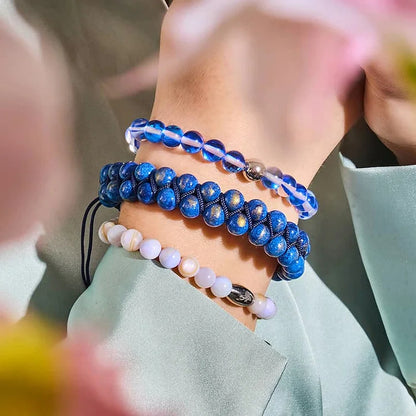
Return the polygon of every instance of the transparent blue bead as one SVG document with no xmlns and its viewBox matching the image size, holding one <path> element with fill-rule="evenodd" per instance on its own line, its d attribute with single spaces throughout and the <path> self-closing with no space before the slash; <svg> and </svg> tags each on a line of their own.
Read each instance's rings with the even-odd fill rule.
<svg viewBox="0 0 416 416">
<path fill-rule="evenodd" d="M 144 182 L 138 186 L 137 192 L 137 196 L 138 200 L 139 201 L 145 204 L 150 204 L 154 202 L 154 195 L 152 191 L 151 186 L 148 182 Z"/>
<path fill-rule="evenodd" d="M 190 174 L 184 174 L 179 177 L 178 178 L 177 183 L 180 193 L 185 193 L 195 189 L 196 185 L 197 186 L 198 182 L 197 178 L 194 175 Z"/>
<path fill-rule="evenodd" d="M 136 139 L 133 139 L 131 143 L 129 145 L 129 151 L 133 153 L 137 153 L 137 152 L 140 147 L 140 141 Z"/>
<path fill-rule="evenodd" d="M 136 191 L 131 180 L 126 180 L 121 183 L 119 190 L 120 195 L 123 200 L 133 201 L 137 200 L 137 196 Z"/>
<path fill-rule="evenodd" d="M 297 210 L 298 214 L 300 219 L 305 220 L 311 218 L 313 215 L 307 211 L 303 211 Z"/>
<path fill-rule="evenodd" d="M 296 260 L 297 260 L 299 256 L 299 252 L 295 246 L 292 246 L 287 249 L 285 253 L 278 257 L 278 261 L 282 266 L 287 267 L 288 266 Z"/>
<path fill-rule="evenodd" d="M 148 122 L 148 120 L 143 118 L 139 118 L 134 120 L 126 130 L 125 134 L 125 138 L 128 144 L 132 143 L 134 139 L 141 139 L 145 128 Z"/>
<path fill-rule="evenodd" d="M 208 226 L 215 227 L 221 226 L 224 222 L 225 221 L 225 217 L 224 212 L 222 208 L 219 204 L 213 204 L 204 210 L 203 215 L 203 219 L 204 221 Z"/>
<path fill-rule="evenodd" d="M 221 190 L 218 184 L 214 182 L 210 181 L 203 183 L 200 188 L 200 191 L 204 202 L 210 202 L 216 200 L 219 196 L 221 192 Z"/>
<path fill-rule="evenodd" d="M 260 246 L 264 246 L 270 239 L 270 231 L 266 225 L 262 224 L 258 224 L 250 231 L 249 236 L 249 240 L 253 245 Z"/>
<path fill-rule="evenodd" d="M 106 182 L 109 178 L 108 179 L 108 174 L 109 170 L 112 165 L 113 164 L 106 164 L 100 171 L 100 177 L 99 181 L 101 185 L 102 184 Z"/>
<path fill-rule="evenodd" d="M 225 155 L 222 160 L 222 164 L 224 169 L 230 172 L 236 173 L 241 171 L 244 170 L 246 165 L 244 157 L 240 152 L 236 151 L 230 151 L 225 154 Z"/>
<path fill-rule="evenodd" d="M 274 210 L 269 213 L 273 233 L 276 234 L 282 232 L 286 228 L 287 222 L 286 216 L 280 211 Z"/>
<path fill-rule="evenodd" d="M 175 125 L 169 125 L 163 130 L 162 137 L 162 141 L 165 146 L 170 147 L 176 147 L 180 144 L 183 133 L 182 129 Z"/>
<path fill-rule="evenodd" d="M 147 179 L 152 172 L 154 169 L 155 171 L 155 166 L 147 162 L 143 162 L 145 163 L 139 163 L 135 169 L 135 170 L 134 174 L 137 181 L 141 181 Z"/>
<path fill-rule="evenodd" d="M 281 182 L 282 174 L 281 170 L 276 167 L 271 167 L 267 168 L 264 172 L 261 181 L 265 188 L 276 190 L 279 187 Z"/>
<path fill-rule="evenodd" d="M 283 236 L 277 236 L 273 238 L 263 247 L 266 253 L 266 254 L 272 257 L 278 257 L 282 255 L 286 250 L 287 249 L 287 245 L 286 241 Z"/>
<path fill-rule="evenodd" d="M 152 120 L 150 121 L 149 121 L 144 129 L 144 138 L 153 143 L 159 143 L 162 139 L 162 134 L 165 127 L 164 123 L 158 120 Z"/>
<path fill-rule="evenodd" d="M 288 275 L 296 273 L 300 271 L 303 273 L 304 272 L 305 262 L 303 257 L 299 256 L 297 260 L 293 261 L 290 265 L 283 268 L 283 269 Z"/>
<path fill-rule="evenodd" d="M 226 191 L 224 195 L 224 200 L 227 207 L 230 211 L 234 211 L 241 208 L 244 204 L 244 198 L 241 192 L 240 191 L 231 189 L 231 190 Z"/>
<path fill-rule="evenodd" d="M 108 199 L 112 202 L 117 204 L 121 202 L 122 201 L 121 197 L 119 193 L 119 182 L 116 180 L 112 180 L 107 184 L 106 195 Z"/>
<path fill-rule="evenodd" d="M 167 167 L 164 167 L 157 169 L 154 174 L 155 181 L 158 186 L 161 187 L 170 184 L 173 179 L 176 175 L 176 174 L 171 168 Z"/>
<path fill-rule="evenodd" d="M 108 172 L 108 178 L 111 180 L 117 180 L 119 177 L 119 171 L 121 167 L 123 164 L 122 162 L 118 162 L 113 164 L 112 164 Z"/>
<path fill-rule="evenodd" d="M 300 184 L 296 184 L 296 193 L 290 194 L 289 197 L 289 201 L 293 206 L 297 206 L 301 205 L 306 201 L 307 197 L 307 190 L 304 186 Z"/>
<path fill-rule="evenodd" d="M 287 224 L 285 232 L 285 236 L 287 240 L 288 243 L 290 244 L 294 243 L 298 239 L 299 233 L 299 229 L 297 225 L 295 223 L 291 222 L 287 222 Z"/>
<path fill-rule="evenodd" d="M 251 217 L 254 222 L 262 221 L 267 215 L 267 208 L 264 202 L 258 199 L 253 199 L 248 202 L 248 209 L 250 213 Z"/>
<path fill-rule="evenodd" d="M 198 200 L 196 196 L 194 195 L 188 195 L 180 201 L 179 206 L 180 212 L 181 210 L 182 215 L 188 218 L 195 218 L 199 216 L 200 212 L 200 205 Z"/>
<path fill-rule="evenodd" d="M 106 193 L 107 189 L 107 184 L 102 184 L 104 185 L 101 185 L 98 196 L 99 196 L 100 203 L 106 207 L 114 207 L 119 204 L 113 202 L 108 198 Z"/>
<path fill-rule="evenodd" d="M 282 189 L 289 195 L 293 194 L 292 193 L 292 188 L 295 188 L 297 183 L 296 182 L 296 181 L 292 176 L 283 174 L 285 175 L 282 175 Z M 286 186 L 289 185 L 290 187 Z"/>
<path fill-rule="evenodd" d="M 232 215 L 231 215 L 227 221 L 227 228 L 230 233 L 237 236 L 244 235 L 248 230 L 249 226 L 247 216 L 242 213 L 236 213 Z"/>
<path fill-rule="evenodd" d="M 188 131 L 182 136 L 181 143 L 182 147 L 186 152 L 191 153 L 196 153 L 200 151 L 203 145 L 203 139 L 201 135 L 197 132 L 195 131 Z"/>
<path fill-rule="evenodd" d="M 138 165 L 134 162 L 126 162 L 120 167 L 119 172 L 119 176 L 121 180 L 125 180 L 129 178 L 130 178 L 137 166 Z"/>
<path fill-rule="evenodd" d="M 165 188 L 165 189 L 160 190 L 157 194 L 156 200 L 159 206 L 164 210 L 170 211 L 176 208 L 176 202 L 175 195 L 173 189 L 169 188 Z"/>
<path fill-rule="evenodd" d="M 220 141 L 215 139 L 211 139 L 204 143 L 202 150 L 202 154 L 204 159 L 211 162 L 217 162 L 222 159 L 225 155 L 225 148 L 224 144 Z"/>
</svg>

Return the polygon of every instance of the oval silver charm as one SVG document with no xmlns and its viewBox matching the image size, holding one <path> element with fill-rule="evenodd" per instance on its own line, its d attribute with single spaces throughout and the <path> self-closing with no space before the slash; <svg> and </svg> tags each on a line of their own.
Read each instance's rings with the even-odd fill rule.
<svg viewBox="0 0 416 416">
<path fill-rule="evenodd" d="M 246 161 L 246 166 L 243 172 L 244 177 L 248 180 L 251 181 L 259 181 L 262 177 L 264 173 L 265 169 L 265 167 L 262 162 L 252 159 L 254 160 L 250 160 Z"/>
<path fill-rule="evenodd" d="M 244 307 L 249 306 L 253 303 L 255 298 L 253 293 L 251 291 L 244 287 L 236 284 L 232 284 L 232 289 L 230 293 L 227 297 L 233 304 Z"/>
</svg>

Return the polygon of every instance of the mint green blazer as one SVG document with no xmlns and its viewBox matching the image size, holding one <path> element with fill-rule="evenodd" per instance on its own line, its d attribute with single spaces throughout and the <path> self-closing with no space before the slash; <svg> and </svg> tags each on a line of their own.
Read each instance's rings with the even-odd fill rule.
<svg viewBox="0 0 416 416">
<path fill-rule="evenodd" d="M 267 294 L 276 302 L 278 313 L 272 320 L 259 320 L 254 334 L 219 306 L 169 270 L 161 268 L 157 263 L 142 259 L 138 253 L 129 253 L 111 246 L 98 266 L 92 286 L 81 295 L 72 308 L 68 322 L 69 337 L 87 324 L 100 329 L 100 347 L 126 368 L 122 386 L 133 409 L 148 411 L 162 411 L 166 414 L 244 416 L 267 415 L 314 415 L 405 416 L 416 415 L 415 400 L 403 382 L 383 370 L 367 335 L 347 307 L 328 288 L 308 264 L 304 277 L 290 282 L 271 281 Z M 341 170 L 361 255 L 387 335 L 407 384 L 416 389 L 416 166 L 385 167 L 357 169 L 351 161 L 341 156 Z M 319 250 L 319 242 L 314 241 L 313 250 Z"/>
</svg>

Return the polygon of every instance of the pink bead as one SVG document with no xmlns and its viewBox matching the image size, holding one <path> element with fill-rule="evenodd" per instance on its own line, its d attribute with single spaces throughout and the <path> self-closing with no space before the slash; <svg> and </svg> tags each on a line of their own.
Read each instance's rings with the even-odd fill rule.
<svg viewBox="0 0 416 416">
<path fill-rule="evenodd" d="M 201 267 L 198 272 L 195 276 L 195 280 L 196 284 L 202 288 L 208 288 L 212 286 L 215 282 L 216 276 L 213 270 L 207 267 Z"/>
<path fill-rule="evenodd" d="M 266 306 L 267 300 L 268 299 L 264 296 L 260 294 L 257 294 L 256 293 L 254 302 L 249 307 L 248 305 L 248 310 L 252 313 L 257 315 L 260 313 L 262 313 Z"/>
<path fill-rule="evenodd" d="M 265 307 L 261 313 L 257 314 L 258 317 L 262 319 L 269 319 L 273 317 L 276 313 L 276 311 L 277 309 L 275 304 L 274 301 L 269 298 L 267 298 Z"/>
<path fill-rule="evenodd" d="M 127 229 L 123 225 L 117 224 L 110 228 L 107 232 L 107 238 L 110 244 L 116 246 L 120 246 L 121 244 L 120 239 L 121 241 L 121 236 Z"/>
</svg>

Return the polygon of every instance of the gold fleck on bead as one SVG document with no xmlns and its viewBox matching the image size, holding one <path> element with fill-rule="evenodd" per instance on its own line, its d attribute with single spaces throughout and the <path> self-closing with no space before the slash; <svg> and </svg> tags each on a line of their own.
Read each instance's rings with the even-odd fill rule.
<svg viewBox="0 0 416 416">
<path fill-rule="evenodd" d="M 254 160 L 247 160 L 245 169 L 243 170 L 243 174 L 246 179 L 250 181 L 257 181 L 261 179 L 264 173 L 265 169 L 265 167 L 262 162 L 252 159 Z"/>
</svg>

